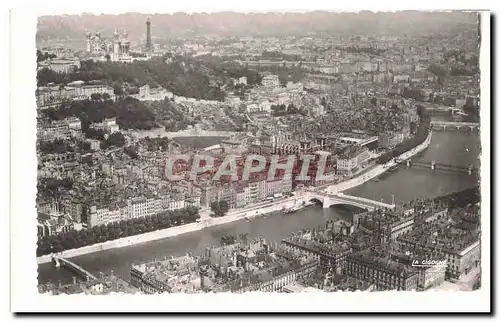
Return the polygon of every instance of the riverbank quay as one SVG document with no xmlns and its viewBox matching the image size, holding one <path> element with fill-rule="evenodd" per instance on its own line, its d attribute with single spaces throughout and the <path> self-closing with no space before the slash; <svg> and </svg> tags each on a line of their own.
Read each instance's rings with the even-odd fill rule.
<svg viewBox="0 0 500 322">
<path fill-rule="evenodd" d="M 300 192 L 295 196 L 285 198 L 272 202 L 263 202 L 244 208 L 231 211 L 222 217 L 209 218 L 205 217 L 200 222 L 183 225 L 127 237 L 74 249 L 66 250 L 56 255 L 66 258 L 70 258 L 111 249 L 125 247 L 172 237 L 183 234 L 200 230 L 209 227 L 230 223 L 235 221 L 280 211 L 284 208 L 293 207 L 300 198 Z M 366 182 L 380 175 L 396 164 L 394 160 L 382 165 L 378 165 L 364 173 L 359 177 L 335 184 L 326 188 L 319 188 L 329 193 L 338 193 L 353 188 Z M 426 139 L 423 143 L 411 150 L 401 155 L 399 158 L 404 159 L 409 158 L 423 151 L 429 146 L 432 136 L 432 130 Z M 44 255 L 37 258 L 37 264 L 41 264 L 51 262 L 53 254 Z"/>
<path fill-rule="evenodd" d="M 392 167 L 398 164 L 393 160 L 392 160 L 385 164 L 378 165 L 367 171 L 359 176 L 343 182 L 320 189 L 330 193 L 338 193 L 353 188 L 369 181 L 378 176 L 382 174 Z M 432 137 L 432 131 L 430 131 L 425 141 L 413 149 L 402 154 L 399 158 L 404 160 L 409 158 L 427 149 L 430 144 Z"/>
<path fill-rule="evenodd" d="M 66 250 L 56 254 L 61 257 L 70 258 L 106 250 L 130 246 L 176 236 L 182 234 L 196 231 L 205 228 L 230 223 L 235 221 L 267 214 L 279 212 L 284 208 L 292 207 L 295 203 L 295 198 L 286 198 L 273 202 L 268 202 L 262 203 L 245 208 L 229 211 L 224 217 L 206 217 L 199 222 L 187 224 L 180 226 L 172 227 L 165 229 L 127 237 L 74 249 Z M 43 255 L 37 258 L 37 264 L 42 264 L 50 262 L 54 254 Z"/>
</svg>

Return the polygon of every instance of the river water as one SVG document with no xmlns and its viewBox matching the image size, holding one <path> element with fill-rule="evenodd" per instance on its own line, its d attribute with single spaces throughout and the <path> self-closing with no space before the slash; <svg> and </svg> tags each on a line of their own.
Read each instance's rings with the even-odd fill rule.
<svg viewBox="0 0 500 322">
<path fill-rule="evenodd" d="M 95 253 L 72 258 L 70 259 L 97 276 L 99 272 L 108 273 L 112 271 L 126 280 L 130 279 L 129 271 L 132 264 L 151 260 L 156 257 L 183 255 L 187 252 L 196 253 L 208 245 L 219 243 L 222 236 L 226 234 L 238 235 L 245 232 L 250 237 L 262 236 L 270 241 L 278 241 L 301 229 L 324 225 L 325 220 L 337 219 L 352 220 L 352 212 L 342 207 L 334 207 L 327 209 L 318 206 L 305 209 L 294 214 L 284 215 L 279 214 L 265 218 L 254 218 L 251 222 L 239 221 L 153 242 Z M 433 197 L 458 191 L 472 187 L 477 183 L 477 177 L 462 173 L 434 172 L 429 169 L 411 168 L 402 167 L 391 173 L 382 175 L 377 182 L 371 181 L 345 192 L 352 195 L 390 202 L 393 194 L 396 203 L 424 197 Z M 442 163 L 465 166 L 472 164 L 479 165 L 478 157 L 480 149 L 478 134 L 452 131 L 434 131 L 431 144 L 428 149 L 411 159 L 421 161 Z M 47 263 L 39 266 L 39 283 L 69 281 L 73 276 L 71 272 Z M 436 120 L 451 121 L 446 118 L 440 117 Z"/>
</svg>

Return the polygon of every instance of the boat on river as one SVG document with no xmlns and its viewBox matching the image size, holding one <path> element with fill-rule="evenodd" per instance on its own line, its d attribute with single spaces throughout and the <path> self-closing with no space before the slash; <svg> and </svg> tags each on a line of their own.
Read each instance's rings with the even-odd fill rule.
<svg viewBox="0 0 500 322">
<path fill-rule="evenodd" d="M 289 208 L 282 211 L 283 214 L 289 214 L 297 212 L 297 211 L 301 209 L 294 207 L 290 208 Z"/>
<path fill-rule="evenodd" d="M 296 198 L 295 203 L 292 207 L 288 208 L 284 208 L 282 211 L 282 214 L 289 214 L 294 213 L 304 208 L 305 208 L 305 206 L 304 204 L 300 204 Z"/>
<path fill-rule="evenodd" d="M 391 173 L 397 170 L 398 169 L 398 165 L 393 165 L 395 166 L 391 166 L 387 171 L 387 172 Z"/>
</svg>

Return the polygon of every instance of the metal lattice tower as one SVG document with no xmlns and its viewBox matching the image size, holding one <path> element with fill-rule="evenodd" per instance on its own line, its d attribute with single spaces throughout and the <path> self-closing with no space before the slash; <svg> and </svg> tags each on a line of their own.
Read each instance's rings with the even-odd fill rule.
<svg viewBox="0 0 500 322">
<path fill-rule="evenodd" d="M 146 22 L 147 28 L 147 35 L 146 46 L 146 50 L 148 53 L 151 52 L 152 48 L 151 41 L 151 23 L 149 17 Z"/>
</svg>

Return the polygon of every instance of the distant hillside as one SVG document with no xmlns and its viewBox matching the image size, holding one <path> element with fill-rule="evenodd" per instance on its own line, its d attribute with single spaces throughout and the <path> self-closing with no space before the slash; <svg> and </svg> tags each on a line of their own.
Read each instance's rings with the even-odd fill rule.
<svg viewBox="0 0 500 322">
<path fill-rule="evenodd" d="M 383 13 L 361 12 L 359 14 L 351 13 L 318 12 L 304 13 L 258 13 L 248 14 L 229 12 L 223 12 L 211 14 L 200 13 L 189 15 L 184 13 L 147 15 L 138 13 L 129 13 L 117 15 L 97 15 L 89 14 L 39 17 L 37 39 L 83 37 L 84 31 L 100 31 L 104 35 L 111 35 L 115 28 L 120 30 L 127 29 L 131 39 L 136 39 L 144 38 L 146 30 L 145 23 L 146 19 L 150 16 L 153 36 L 159 38 L 168 38 L 182 36 L 213 34 L 224 36 L 253 35 L 290 35 L 321 31 L 344 34 L 384 32 L 402 34 L 411 34 L 415 31 L 421 32 L 441 32 L 470 30 L 477 27 L 477 14 L 473 13 L 457 12 L 450 13 L 440 12 L 434 13 L 428 12 L 408 11 L 393 13 Z"/>
</svg>

